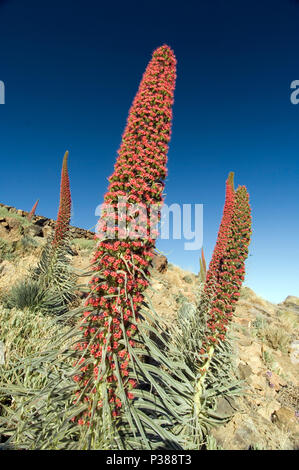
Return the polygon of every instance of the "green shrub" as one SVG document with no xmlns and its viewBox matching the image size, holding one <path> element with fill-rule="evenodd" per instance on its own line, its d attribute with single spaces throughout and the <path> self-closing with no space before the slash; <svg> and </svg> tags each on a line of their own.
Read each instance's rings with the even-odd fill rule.
<svg viewBox="0 0 299 470">
<path fill-rule="evenodd" d="M 180 305 L 188 300 L 187 299 L 182 293 L 183 292 L 178 292 L 178 293 L 174 295 L 175 302 Z"/>
<path fill-rule="evenodd" d="M 16 241 L 11 242 L 4 239 L 0 237 L 0 259 L 4 259 L 9 261 L 14 259 L 19 255 L 21 251 L 23 253 L 34 250 L 40 245 L 31 237 L 26 235 Z"/>
<path fill-rule="evenodd" d="M 255 330 L 255 335 L 260 337 L 261 333 L 261 331 L 265 328 L 268 323 L 266 319 L 265 318 L 261 316 L 257 316 L 253 322 L 252 326 L 256 331 Z"/>
<path fill-rule="evenodd" d="M 76 238 L 72 240 L 71 245 L 72 245 L 81 250 L 91 251 L 95 249 L 96 243 L 94 240 L 81 238 Z"/>
<path fill-rule="evenodd" d="M 192 284 L 193 282 L 193 278 L 189 275 L 187 275 L 183 277 L 183 280 L 187 283 Z"/>
<path fill-rule="evenodd" d="M 3 303 L 5 307 L 10 308 L 16 308 L 21 310 L 28 309 L 33 312 L 40 310 L 43 304 L 46 293 L 46 291 L 40 286 L 39 282 L 31 279 L 27 279 L 19 282 L 14 286 L 11 289 L 7 295 L 3 299 Z"/>
<path fill-rule="evenodd" d="M 2 302 L 8 308 L 27 309 L 33 312 L 40 312 L 44 314 L 55 315 L 60 315 L 66 312 L 69 306 L 77 297 L 75 293 L 76 289 L 76 277 L 69 263 L 68 257 L 65 246 L 59 246 L 54 250 L 50 240 L 43 248 L 39 262 L 37 266 L 31 270 L 27 278 L 20 281 L 10 289 L 8 293 L 3 296 Z M 28 239 L 24 242 L 32 247 L 32 241 Z"/>
<path fill-rule="evenodd" d="M 76 283 L 76 275 L 72 267 L 70 266 L 69 257 L 67 253 L 68 245 L 67 240 L 54 248 L 51 240 L 46 244 L 43 248 L 39 262 L 36 268 L 33 269 L 30 275 L 31 279 L 39 283 L 41 290 L 45 290 L 46 292 L 43 303 L 43 311 L 46 313 L 58 315 L 65 313 L 68 309 L 68 305 L 74 301 L 77 297 L 75 293 L 77 288 Z"/>
<path fill-rule="evenodd" d="M 262 358 L 266 366 L 270 369 L 272 369 L 274 361 L 274 359 L 271 353 L 267 351 L 263 351 L 262 354 Z"/>
<path fill-rule="evenodd" d="M 9 260 L 7 261 L 14 259 L 15 255 L 14 250 L 13 244 L 1 238 L 0 239 L 0 260 L 2 259 Z"/>
<path fill-rule="evenodd" d="M 27 235 L 25 235 L 20 239 L 19 243 L 19 247 L 25 251 L 29 250 L 34 249 L 39 246 L 38 242 L 33 238 Z"/>
</svg>

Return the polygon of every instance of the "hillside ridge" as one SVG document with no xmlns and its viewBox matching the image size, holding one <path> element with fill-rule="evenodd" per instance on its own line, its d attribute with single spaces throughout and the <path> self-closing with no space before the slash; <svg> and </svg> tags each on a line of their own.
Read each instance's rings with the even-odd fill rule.
<svg viewBox="0 0 299 470">
<path fill-rule="evenodd" d="M 39 227 L 42 230 L 35 230 L 39 234 L 35 236 L 48 236 L 49 232 L 55 228 L 56 221 L 41 215 L 34 215 L 32 218 L 32 225 Z M 90 239 L 90 240 L 94 238 L 95 233 L 89 230 L 88 230 L 74 226 L 70 226 L 70 231 L 72 235 L 76 238 L 81 238 Z M 30 211 L 26 211 L 1 203 L 0 204 L 0 211 L 2 207 L 8 211 L 8 217 L 16 215 L 26 218 Z M 1 217 L 0 213 L 0 223 L 3 227 L 5 222 L 9 222 L 6 217 Z M 9 229 L 9 223 L 8 226 Z"/>
</svg>

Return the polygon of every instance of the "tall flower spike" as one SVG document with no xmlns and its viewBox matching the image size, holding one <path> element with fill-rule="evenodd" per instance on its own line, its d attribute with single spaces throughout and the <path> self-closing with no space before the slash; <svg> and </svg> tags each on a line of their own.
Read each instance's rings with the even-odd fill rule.
<svg viewBox="0 0 299 470">
<path fill-rule="evenodd" d="M 199 277 L 201 282 L 204 283 L 206 279 L 206 263 L 204 253 L 203 247 L 201 251 L 200 264 L 200 270 Z"/>
<path fill-rule="evenodd" d="M 205 329 L 205 334 L 198 357 L 201 375 L 197 385 L 197 390 L 195 401 L 197 409 L 201 410 L 201 399 L 207 374 L 214 357 L 217 352 L 216 345 L 225 340 L 228 325 L 232 318 L 240 292 L 241 286 L 244 279 L 245 267 L 245 261 L 248 255 L 248 248 L 251 232 L 251 218 L 248 193 L 245 187 L 239 187 L 235 193 L 233 185 L 233 174 L 230 173 L 226 186 L 226 198 L 223 215 L 216 244 L 210 264 L 204 291 L 207 294 L 199 308 L 208 308 Z"/>
<path fill-rule="evenodd" d="M 248 256 L 248 248 L 250 241 L 252 229 L 251 228 L 251 211 L 249 203 L 249 196 L 245 186 L 239 186 L 235 194 L 235 205 L 231 227 L 231 234 L 227 248 L 227 252 L 223 264 L 223 269 L 222 277 L 224 281 L 222 288 L 223 289 L 230 294 L 230 300 L 227 304 L 226 309 L 226 316 L 230 319 L 235 309 L 236 303 L 240 295 L 240 290 L 245 274 L 245 262 Z"/>
<path fill-rule="evenodd" d="M 104 376 L 100 378 L 99 386 L 106 384 L 111 415 L 116 418 L 122 410 L 122 403 L 119 397 L 119 379 L 129 400 L 134 397 L 132 390 L 136 385 L 135 381 L 128 378 L 133 359 L 129 353 L 128 346 L 135 347 L 134 338 L 138 322 L 138 314 L 144 298 L 142 293 L 148 285 L 149 268 L 151 264 L 155 242 L 153 229 L 160 216 L 154 220 L 149 217 L 152 204 L 162 206 L 168 147 L 171 131 L 172 108 L 176 74 L 176 60 L 172 50 L 165 45 L 155 50 L 143 76 L 136 96 L 132 104 L 113 173 L 109 179 L 110 185 L 104 199 L 109 210 L 103 209 L 99 227 L 101 235 L 93 261 L 95 274 L 90 283 L 90 295 L 86 303 L 86 310 L 84 314 L 83 341 L 77 346 L 85 355 L 80 373 L 75 379 L 78 383 L 78 394 L 83 402 L 92 402 L 92 394 L 97 393 L 95 384 L 101 370 L 105 370 Z M 126 227 L 131 224 L 130 208 L 133 204 L 138 204 L 145 208 L 142 223 L 126 231 Z M 111 227 L 111 218 L 117 222 L 123 217 L 122 209 L 128 210 L 123 220 L 128 224 L 124 227 Z M 90 411 L 86 411 L 78 420 L 78 424 L 89 424 Z"/>
<path fill-rule="evenodd" d="M 245 261 L 248 255 L 248 246 L 250 241 L 251 231 L 251 217 L 248 192 L 244 186 L 240 186 L 234 194 L 234 200 L 233 211 L 229 218 L 229 223 L 223 245 L 221 245 L 222 251 L 219 255 L 218 262 L 215 273 L 209 277 L 209 282 L 214 282 L 213 288 L 208 291 L 213 293 L 211 300 L 211 307 L 209 311 L 207 327 L 210 329 L 210 334 L 207 339 L 207 343 L 217 343 L 219 339 L 224 341 L 227 326 L 233 315 L 240 292 L 241 286 L 244 279 L 245 269 Z M 233 189 L 232 182 L 228 179 L 228 186 Z"/>
<path fill-rule="evenodd" d="M 71 197 L 67 163 L 69 153 L 70 152 L 66 151 L 64 156 L 61 175 L 60 198 L 60 202 L 58 214 L 55 229 L 54 237 L 53 242 L 53 246 L 59 245 L 63 240 L 69 228 L 70 219 L 71 215 Z"/>
<path fill-rule="evenodd" d="M 30 212 L 27 217 L 28 220 L 31 221 L 33 216 L 35 215 L 35 213 L 39 200 L 40 199 L 38 199 L 33 206 Z"/>
<path fill-rule="evenodd" d="M 216 286 L 218 279 L 222 261 L 227 245 L 230 232 L 232 218 L 233 214 L 235 197 L 234 188 L 234 174 L 235 173 L 231 172 L 228 177 L 226 184 L 226 194 L 225 201 L 222 218 L 221 222 L 215 247 L 213 253 L 212 257 L 206 277 L 205 292 L 211 300 L 215 292 Z"/>
</svg>

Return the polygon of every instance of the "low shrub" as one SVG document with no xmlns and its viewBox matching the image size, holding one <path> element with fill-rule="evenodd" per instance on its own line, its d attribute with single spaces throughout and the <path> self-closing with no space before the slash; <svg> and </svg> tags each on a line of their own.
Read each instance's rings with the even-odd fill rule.
<svg viewBox="0 0 299 470">
<path fill-rule="evenodd" d="M 15 255 L 14 250 L 13 244 L 7 241 L 2 238 L 0 238 L 0 259 L 4 260 L 4 259 L 9 261 L 14 259 Z"/>
<path fill-rule="evenodd" d="M 284 329 L 276 325 L 270 324 L 265 318 L 261 317 L 257 317 L 253 324 L 254 331 L 254 335 L 262 341 L 268 346 L 275 350 L 280 350 L 286 353 L 288 345 L 290 341 L 290 337 Z"/>
<path fill-rule="evenodd" d="M 7 295 L 3 299 L 3 303 L 5 307 L 10 308 L 16 308 L 20 310 L 28 309 L 32 312 L 41 311 L 44 300 L 46 294 L 46 290 L 41 288 L 39 282 L 31 279 L 27 279 L 20 281 L 15 285 L 11 289 Z"/>
<path fill-rule="evenodd" d="M 83 250 L 89 251 L 93 251 L 95 248 L 96 243 L 95 240 L 80 238 L 76 238 L 71 241 L 71 245 L 78 249 Z"/>
<path fill-rule="evenodd" d="M 288 334 L 280 327 L 273 325 L 268 325 L 263 331 L 262 329 L 262 333 L 266 342 L 272 349 L 277 350 L 281 350 L 282 352 L 286 352 L 289 344 L 290 339 Z"/>
</svg>

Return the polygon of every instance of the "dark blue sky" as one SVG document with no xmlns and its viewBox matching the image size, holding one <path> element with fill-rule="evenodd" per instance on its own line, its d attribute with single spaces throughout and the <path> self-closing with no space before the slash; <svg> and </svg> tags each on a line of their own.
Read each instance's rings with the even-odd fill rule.
<svg viewBox="0 0 299 470">
<path fill-rule="evenodd" d="M 0 143 L 1 173 L 0 201 L 29 211 L 36 199 L 40 199 L 37 213 L 55 218 L 57 213 L 61 162 L 66 148 L 70 151 L 69 163 L 73 204 L 72 224 L 87 228 L 96 225 L 95 207 L 102 202 L 107 186 L 107 177 L 111 174 L 130 106 L 145 68 L 155 48 L 165 43 L 172 47 L 178 60 L 172 139 L 169 152 L 168 177 L 166 185 L 167 203 L 204 203 L 204 247 L 209 261 L 215 242 L 223 208 L 225 180 L 229 171 L 236 171 L 236 184 L 245 184 L 250 192 L 253 215 L 253 235 L 247 267 L 246 284 L 271 301 L 281 302 L 288 294 L 299 295 L 299 214 L 298 163 L 299 107 L 290 103 L 290 83 L 299 78 L 299 2 L 289 0 L 263 0 L 247 2 L 219 0 L 173 2 L 152 0 L 148 2 L 101 2 L 93 0 L 76 1 L 0 0 L 0 79 L 6 84 L 6 105 L 0 105 Z M 198 252 L 185 251 L 183 241 L 160 241 L 157 246 L 166 253 L 170 261 L 187 269 L 198 271 Z"/>
</svg>

